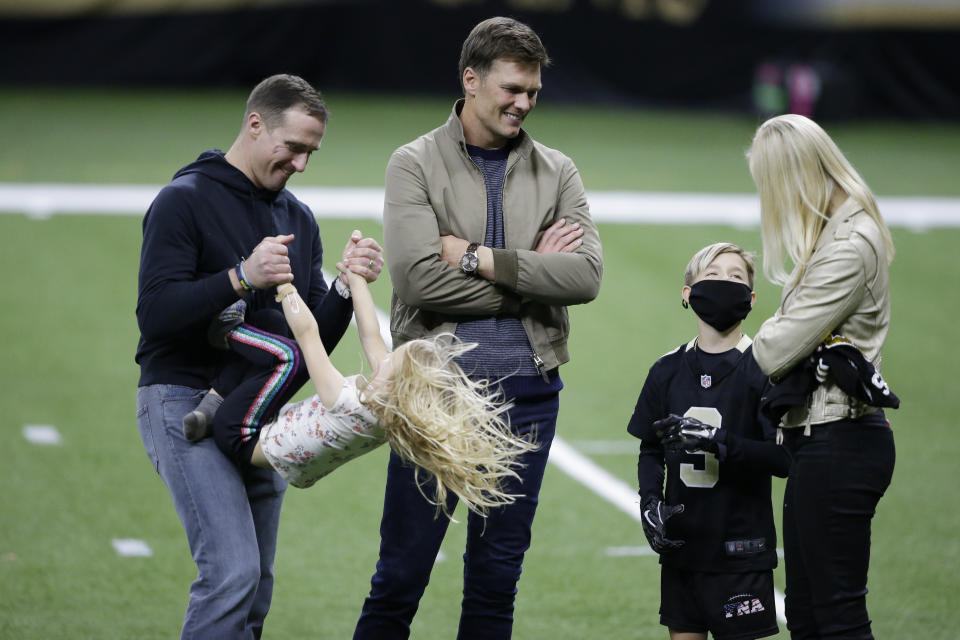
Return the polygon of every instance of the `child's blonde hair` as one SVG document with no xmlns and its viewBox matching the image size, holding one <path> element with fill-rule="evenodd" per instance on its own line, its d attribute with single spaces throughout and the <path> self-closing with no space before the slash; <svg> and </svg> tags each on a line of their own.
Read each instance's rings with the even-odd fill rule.
<svg viewBox="0 0 960 640">
<path fill-rule="evenodd" d="M 378 417 L 390 445 L 400 457 L 417 465 L 415 476 L 418 487 L 424 493 L 418 472 L 423 469 L 433 476 L 435 487 L 434 496 L 423 495 L 450 519 L 446 495 L 452 491 L 471 511 L 485 516 L 488 509 L 513 503 L 518 496 L 504 491 L 502 484 L 506 478 L 517 478 L 518 455 L 536 449 L 536 444 L 513 434 L 505 416 L 511 405 L 503 403 L 499 393 L 486 381 L 474 381 L 467 376 L 454 359 L 477 346 L 472 343 L 463 343 L 452 334 L 446 333 L 423 339 L 412 340 L 393 353 L 393 374 L 388 383 L 362 398 Z"/>
<path fill-rule="evenodd" d="M 685 270 L 684 277 L 684 286 L 692 286 L 697 276 L 709 267 L 712 262 L 721 254 L 732 253 L 739 256 L 746 266 L 748 279 L 747 283 L 752 291 L 754 284 L 755 258 L 753 253 L 744 250 L 736 244 L 725 242 L 719 242 L 707 246 L 697 252 L 690 260 Z"/>
<path fill-rule="evenodd" d="M 825 131 L 813 121 L 801 115 L 789 114 L 770 118 L 758 128 L 748 155 L 750 171 L 760 195 L 764 273 L 771 282 L 778 284 L 798 281 L 814 252 L 820 233 L 828 220 L 827 209 L 835 189 L 839 187 L 875 221 L 882 235 L 889 260 L 893 259 L 894 249 L 890 233 L 879 212 L 873 193 Z M 793 270 L 789 274 L 784 260 L 786 256 L 793 264 Z"/>
</svg>

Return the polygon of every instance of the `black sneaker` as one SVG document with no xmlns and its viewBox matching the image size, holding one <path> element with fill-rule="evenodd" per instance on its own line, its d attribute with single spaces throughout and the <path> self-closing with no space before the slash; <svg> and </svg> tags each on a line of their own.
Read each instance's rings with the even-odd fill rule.
<svg viewBox="0 0 960 640">
<path fill-rule="evenodd" d="M 214 347 L 221 350 L 228 350 L 229 346 L 227 340 L 227 335 L 245 321 L 246 304 L 245 300 L 241 299 L 220 312 L 211 322 L 208 328 L 208 341 Z"/>
</svg>

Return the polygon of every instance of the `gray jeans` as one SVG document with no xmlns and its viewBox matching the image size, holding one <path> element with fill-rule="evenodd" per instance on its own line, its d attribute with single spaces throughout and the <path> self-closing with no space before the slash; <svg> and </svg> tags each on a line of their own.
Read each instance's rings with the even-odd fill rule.
<svg viewBox="0 0 960 640">
<path fill-rule="evenodd" d="M 252 467 L 240 470 L 219 451 L 211 437 L 193 444 L 183 437 L 181 423 L 183 416 L 196 407 L 205 390 L 173 385 L 151 385 L 137 389 L 137 425 L 148 456 L 166 485 L 186 534 L 198 574 L 190 589 L 190 597 L 181 634 L 181 639 L 226 640 L 259 638 L 272 597 L 274 559 L 281 506 L 286 484 L 275 472 Z"/>
</svg>

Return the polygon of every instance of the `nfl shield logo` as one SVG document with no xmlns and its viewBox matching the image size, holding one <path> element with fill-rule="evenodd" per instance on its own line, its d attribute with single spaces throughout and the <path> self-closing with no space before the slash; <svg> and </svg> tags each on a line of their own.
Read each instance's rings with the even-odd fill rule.
<svg viewBox="0 0 960 640">
<path fill-rule="evenodd" d="M 710 388 L 712 384 L 712 379 L 710 375 L 703 374 L 700 378 L 700 383 L 703 388 Z"/>
</svg>

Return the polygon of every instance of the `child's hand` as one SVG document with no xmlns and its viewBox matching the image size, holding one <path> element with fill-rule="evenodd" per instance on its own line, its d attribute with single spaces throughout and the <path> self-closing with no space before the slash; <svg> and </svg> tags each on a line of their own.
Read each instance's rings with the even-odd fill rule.
<svg viewBox="0 0 960 640">
<path fill-rule="evenodd" d="M 666 505 L 659 497 L 650 496 L 643 502 L 641 520 L 643 531 L 652 549 L 660 555 L 683 546 L 686 541 L 667 538 L 665 532 L 666 521 L 674 515 L 684 512 L 684 504 L 672 505 Z"/>
<path fill-rule="evenodd" d="M 384 263 L 382 253 L 382 249 L 375 239 L 363 236 L 359 230 L 354 230 L 344 250 L 341 260 L 336 265 L 341 274 L 341 281 L 349 287 L 349 279 L 346 273 L 351 272 L 360 276 L 365 280 L 372 283 L 379 277 Z"/>
<path fill-rule="evenodd" d="M 683 417 L 675 414 L 671 414 L 666 418 L 659 420 L 653 423 L 658 438 L 666 450 L 704 451 L 714 453 L 719 452 L 719 429 L 713 426 L 691 417 Z"/>
</svg>

